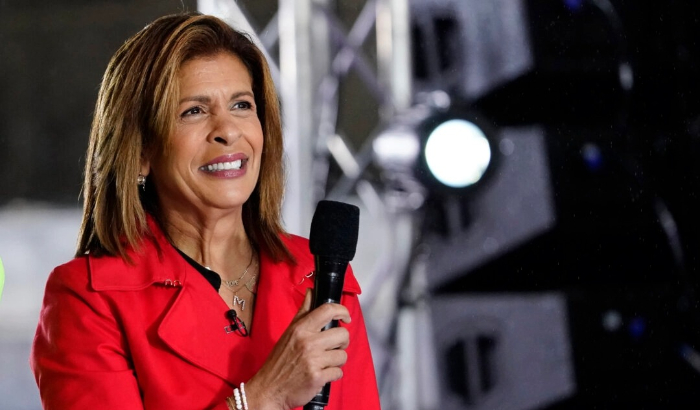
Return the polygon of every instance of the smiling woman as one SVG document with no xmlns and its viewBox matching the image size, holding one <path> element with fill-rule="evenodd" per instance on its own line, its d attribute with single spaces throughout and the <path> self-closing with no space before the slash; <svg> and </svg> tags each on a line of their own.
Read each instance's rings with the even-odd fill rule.
<svg viewBox="0 0 700 410">
<path fill-rule="evenodd" d="M 142 159 L 141 174 L 145 176 L 151 175 L 160 202 L 170 204 L 178 203 L 178 207 L 161 207 L 169 224 L 176 225 L 178 234 L 225 221 L 235 224 L 242 224 L 241 209 L 256 186 L 260 170 L 263 147 L 263 131 L 258 117 L 252 87 L 252 79 L 245 65 L 233 54 L 223 52 L 210 56 L 192 59 L 183 64 L 177 77 L 180 99 L 176 109 L 177 117 L 168 140 L 168 151 L 156 151 Z M 243 225 L 228 227 L 229 231 L 241 232 L 241 240 L 246 241 Z M 210 267 L 213 262 L 204 258 L 204 264 Z M 197 218 L 196 227 L 192 226 L 191 217 Z"/>
<path fill-rule="evenodd" d="M 292 409 L 306 404 L 326 383 L 334 380 L 331 409 L 380 408 L 371 355 L 358 298 L 359 285 L 348 268 L 341 303 L 310 310 L 313 263 L 307 240 L 284 232 L 279 218 L 283 191 L 282 140 L 279 104 L 265 59 L 249 38 L 209 15 L 184 14 L 164 17 L 144 28 L 118 50 L 106 70 L 96 107 L 85 169 L 83 220 L 75 259 L 55 269 L 49 277 L 30 362 L 46 409 L 120 408 L 137 409 Z M 320 332 L 330 320 L 341 320 L 343 326 Z"/>
</svg>

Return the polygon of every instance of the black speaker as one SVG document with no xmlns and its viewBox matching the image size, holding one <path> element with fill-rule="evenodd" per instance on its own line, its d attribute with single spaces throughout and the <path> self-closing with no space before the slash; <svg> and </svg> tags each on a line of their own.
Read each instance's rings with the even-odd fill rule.
<svg viewBox="0 0 700 410">
<path fill-rule="evenodd" d="M 575 381 L 567 322 L 566 299 L 556 292 L 525 295 L 500 294 L 460 296 L 455 295 L 437 296 L 430 301 L 436 360 L 440 383 L 440 408 L 447 410 L 467 409 L 480 410 L 524 410 L 538 408 L 571 396 L 575 389 Z"/>
<path fill-rule="evenodd" d="M 626 167 L 624 157 L 606 143 L 611 137 L 598 129 L 543 127 L 540 148 L 546 161 L 546 184 L 539 184 L 538 194 L 548 198 L 548 225 L 516 241 L 514 234 L 538 220 L 525 210 L 537 203 L 526 200 L 521 187 L 535 177 L 533 166 L 521 168 L 511 179 L 501 179 L 500 196 L 485 195 L 471 203 L 473 224 L 451 240 L 428 238 L 430 278 L 438 353 L 446 408 L 478 409 L 505 408 L 570 410 L 595 408 L 690 409 L 700 406 L 700 367 L 695 359 L 700 341 L 700 325 L 693 278 L 688 275 L 673 217 L 663 201 Z M 524 376 L 529 370 L 552 366 L 571 375 L 566 384 L 552 384 L 547 374 Z M 557 308 L 546 314 L 536 305 L 523 302 L 554 294 L 558 300 Z M 568 361 L 538 354 L 544 346 L 568 352 Z M 496 363 L 476 385 L 472 384 L 483 363 Z M 482 248 L 485 244 L 509 243 L 487 257 Z M 518 381 L 500 386 L 513 391 L 499 391 L 495 387 L 504 378 Z M 515 393 L 523 385 L 529 387 L 530 399 Z M 511 356 L 516 355 L 523 360 L 516 366 L 502 365 L 518 361 Z M 486 325 L 495 330 L 475 336 Z M 511 326 L 512 334 L 502 332 L 503 327 Z M 498 238 L 510 238 L 510 242 L 494 242 Z M 512 203 L 521 205 L 509 212 Z"/>
<path fill-rule="evenodd" d="M 583 123 L 602 123 L 617 119 L 625 105 L 625 93 L 632 85 L 633 75 L 628 60 L 626 41 L 612 4 L 605 1 L 471 0 L 412 0 L 411 5 L 413 44 L 414 87 L 418 92 L 440 89 L 476 104 L 480 110 L 499 121 L 514 124 L 559 121 Z"/>
</svg>

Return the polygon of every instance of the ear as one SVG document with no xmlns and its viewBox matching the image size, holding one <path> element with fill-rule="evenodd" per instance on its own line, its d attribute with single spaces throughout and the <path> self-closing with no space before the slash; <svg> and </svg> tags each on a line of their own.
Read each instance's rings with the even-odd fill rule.
<svg viewBox="0 0 700 410">
<path fill-rule="evenodd" d="M 150 159 L 145 156 L 142 156 L 141 159 L 140 172 L 139 170 L 140 175 L 147 176 L 149 175 L 150 171 Z"/>
</svg>

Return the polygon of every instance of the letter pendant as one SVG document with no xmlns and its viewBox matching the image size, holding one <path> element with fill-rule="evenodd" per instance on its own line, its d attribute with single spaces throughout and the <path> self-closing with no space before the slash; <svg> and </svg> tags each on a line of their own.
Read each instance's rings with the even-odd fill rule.
<svg viewBox="0 0 700 410">
<path fill-rule="evenodd" d="M 241 311 L 244 311 L 245 309 L 245 303 L 246 301 L 244 299 L 240 298 L 236 295 L 234 295 L 233 303 L 234 307 L 235 305 L 239 305 L 241 309 Z"/>
</svg>

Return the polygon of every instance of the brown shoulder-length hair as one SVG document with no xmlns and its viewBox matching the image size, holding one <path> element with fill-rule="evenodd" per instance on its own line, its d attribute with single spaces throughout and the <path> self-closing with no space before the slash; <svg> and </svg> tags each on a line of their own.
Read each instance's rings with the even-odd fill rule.
<svg viewBox="0 0 700 410">
<path fill-rule="evenodd" d="M 98 96 L 88 146 L 82 194 L 84 198 L 83 214 L 76 255 L 118 255 L 128 261 L 127 248 L 138 248 L 143 239 L 152 236 L 145 219 L 148 212 L 161 224 L 154 187 L 148 181 L 145 191 L 138 190 L 137 181 L 142 158 L 154 150 L 168 150 L 168 137 L 174 124 L 179 87 L 177 75 L 183 63 L 192 59 L 226 52 L 237 56 L 246 66 L 251 76 L 257 111 L 263 130 L 264 140 L 259 180 L 252 194 L 243 207 L 244 228 L 255 247 L 266 249 L 274 260 L 293 259 L 279 236 L 284 233 L 281 222 L 281 209 L 284 182 L 283 151 L 280 104 L 265 57 L 248 36 L 235 30 L 218 18 L 192 13 L 160 17 L 124 43 L 109 62 Z"/>
</svg>

